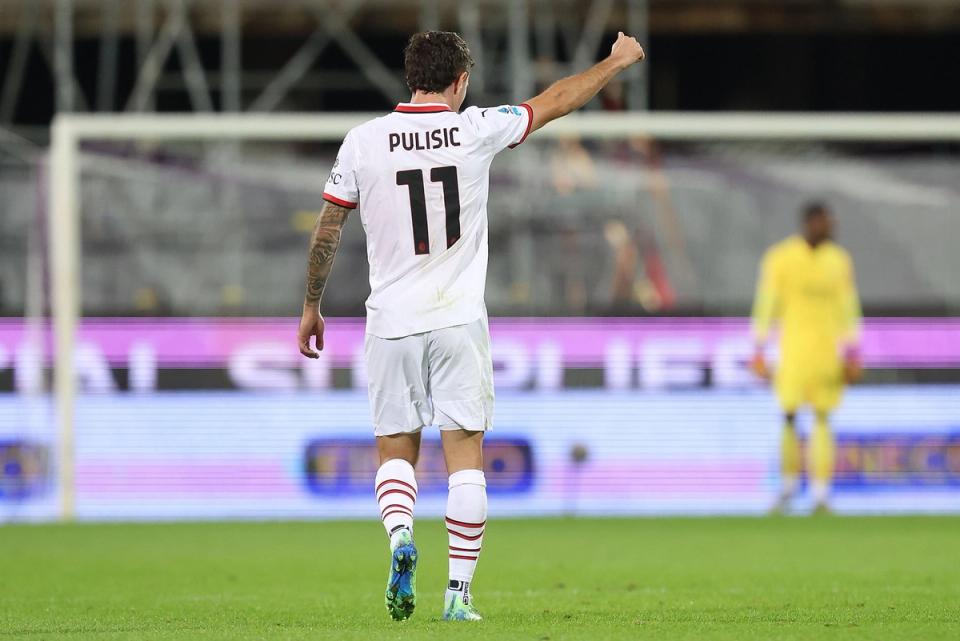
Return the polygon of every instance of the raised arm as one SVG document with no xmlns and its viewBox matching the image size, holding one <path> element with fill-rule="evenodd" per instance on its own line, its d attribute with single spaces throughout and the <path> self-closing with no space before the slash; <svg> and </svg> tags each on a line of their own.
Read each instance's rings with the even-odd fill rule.
<svg viewBox="0 0 960 641">
<path fill-rule="evenodd" d="M 535 131 L 550 122 L 580 108 L 591 99 L 620 72 L 645 58 L 643 49 L 636 39 L 620 32 L 611 50 L 611 54 L 605 59 L 583 72 L 557 81 L 540 94 L 526 102 L 533 112 L 531 131 Z"/>
<path fill-rule="evenodd" d="M 308 358 L 319 358 L 319 354 L 310 345 L 310 336 L 316 336 L 316 350 L 323 350 L 323 338 L 324 322 L 319 310 L 320 303 L 327 279 L 333 266 L 335 255 L 340 243 L 342 228 L 351 209 L 325 201 L 311 237 L 306 278 L 306 290 L 298 333 L 298 341 L 300 353 Z"/>
</svg>

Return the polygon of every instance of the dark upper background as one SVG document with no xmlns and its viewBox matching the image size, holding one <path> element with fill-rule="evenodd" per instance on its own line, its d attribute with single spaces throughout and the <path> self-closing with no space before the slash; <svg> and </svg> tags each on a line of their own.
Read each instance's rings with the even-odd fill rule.
<svg viewBox="0 0 960 641">
<path fill-rule="evenodd" d="M 947 0 L 715 0 L 710 2 L 651 0 L 648 37 L 650 104 L 656 110 L 762 110 L 951 111 L 960 109 L 960 2 Z M 266 3 L 255 0 L 241 0 L 242 61 L 245 74 L 243 96 L 246 108 L 262 87 L 256 86 L 282 66 L 313 31 L 319 18 L 295 1 Z M 311 71 L 340 74 L 294 88 L 278 107 L 283 110 L 383 110 L 391 102 L 369 83 L 335 42 L 311 66 Z M 349 22 L 361 39 L 388 68 L 399 70 L 405 37 L 420 26 L 420 4 L 407 2 L 364 4 Z M 45 54 L 41 37 L 31 44 L 12 124 L 33 127 L 39 137 L 55 111 L 51 44 Z M 75 75 L 88 103 L 97 95 L 99 54 L 103 41 L 102 0 L 76 0 L 73 14 Z M 216 78 L 220 65 L 219 2 L 195 1 L 189 19 L 217 108 L 220 100 Z M 112 109 L 122 109 L 136 79 L 133 1 L 119 4 L 117 74 Z M 24 24 L 25 6 L 34 0 L 0 0 L 0 80 L 6 82 L 18 29 Z M 191 103 L 182 82 L 178 83 L 180 59 L 175 52 L 166 63 L 156 100 L 158 111 L 191 111 Z M 482 25 L 489 37 L 484 47 L 504 47 L 503 34 L 509 19 L 499 2 L 480 3 Z M 555 19 L 573 21 L 579 28 L 594 8 L 592 2 L 553 2 Z M 38 33 L 49 40 L 55 32 L 52 3 L 39 0 Z M 508 82 L 496 83 L 509 72 L 486 69 L 495 98 L 518 101 L 528 96 L 509 96 Z M 438 2 L 436 20 L 442 28 L 458 28 L 456 2 Z M 627 24 L 626 9 L 616 2 L 603 43 L 608 43 L 616 24 Z M 530 47 L 534 50 L 537 16 L 544 2 L 531 2 Z M 556 42 L 559 59 L 570 59 L 559 28 Z M 164 12 L 158 11 L 155 24 L 163 24 Z"/>
</svg>

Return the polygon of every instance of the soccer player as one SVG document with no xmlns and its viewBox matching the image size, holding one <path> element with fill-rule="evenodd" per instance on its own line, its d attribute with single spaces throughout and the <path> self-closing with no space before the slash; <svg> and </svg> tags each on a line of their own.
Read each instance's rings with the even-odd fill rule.
<svg viewBox="0 0 960 641">
<path fill-rule="evenodd" d="M 839 404 L 844 385 L 860 379 L 861 369 L 857 350 L 861 315 L 852 261 L 848 253 L 833 241 L 834 216 L 824 203 L 811 203 L 802 210 L 802 234 L 789 237 L 770 248 L 763 257 L 753 312 L 753 329 L 757 347 L 750 367 L 761 379 L 770 380 L 770 373 L 764 357 L 764 348 L 774 320 L 780 320 L 780 356 L 773 382 L 784 416 L 781 449 L 782 490 L 774 511 L 786 512 L 797 490 L 801 464 L 800 444 L 796 428 L 796 412 L 807 404 L 814 410 L 815 422 L 808 446 L 808 468 L 817 513 L 826 513 L 834 468 L 835 446 L 828 420 L 830 412 Z"/>
<path fill-rule="evenodd" d="M 482 461 L 482 437 L 493 421 L 493 372 L 484 295 L 488 250 L 487 205 L 490 162 L 499 151 L 521 144 L 531 132 L 585 104 L 616 75 L 645 56 L 637 40 L 620 33 L 608 57 L 582 73 L 561 80 L 521 105 L 460 109 L 466 96 L 473 61 L 465 41 L 456 33 L 432 31 L 412 35 L 404 52 L 405 79 L 413 97 L 390 113 L 348 131 L 326 184 L 323 205 L 310 242 L 305 299 L 298 334 L 299 349 L 304 356 L 318 358 L 309 341 L 315 336 L 316 349 L 323 349 L 324 322 L 319 307 L 348 213 L 357 208 L 366 234 L 371 292 L 367 300 L 365 351 L 369 381 L 368 391 L 380 464 L 374 489 L 390 544 L 391 563 L 386 594 L 386 608 L 395 620 L 407 619 L 414 611 L 417 552 L 412 535 L 417 487 L 415 470 L 423 427 L 438 425 L 449 478 L 446 521 L 449 543 L 449 581 L 443 608 L 444 619 L 480 620 L 471 600 L 470 587 L 484 537 L 487 501 Z"/>
</svg>

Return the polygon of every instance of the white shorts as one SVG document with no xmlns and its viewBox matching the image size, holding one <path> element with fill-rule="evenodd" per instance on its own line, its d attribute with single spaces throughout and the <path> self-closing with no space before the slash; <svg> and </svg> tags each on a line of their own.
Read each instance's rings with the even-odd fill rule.
<svg viewBox="0 0 960 641">
<path fill-rule="evenodd" d="M 469 324 L 445 328 L 400 338 L 386 339 L 366 334 L 365 343 L 369 396 L 375 435 L 382 436 L 416 432 L 428 425 L 438 425 L 441 430 L 485 431 L 491 428 L 494 397 L 493 384 L 493 370 L 487 319 L 483 318 Z"/>
</svg>

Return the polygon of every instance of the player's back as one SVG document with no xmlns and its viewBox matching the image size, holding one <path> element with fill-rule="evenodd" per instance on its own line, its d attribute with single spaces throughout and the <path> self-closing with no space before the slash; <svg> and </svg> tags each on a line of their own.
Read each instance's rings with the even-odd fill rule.
<svg viewBox="0 0 960 641">
<path fill-rule="evenodd" d="M 342 206 L 358 206 L 367 239 L 371 292 L 367 302 L 367 332 L 383 338 L 394 338 L 472 322 L 486 314 L 483 300 L 487 261 L 487 205 L 490 162 L 498 151 L 523 141 L 531 119 L 529 108 L 501 107 L 484 109 L 473 107 L 459 113 L 442 104 L 400 104 L 394 112 L 358 126 L 347 134 L 325 189 L 324 198 Z"/>
</svg>

